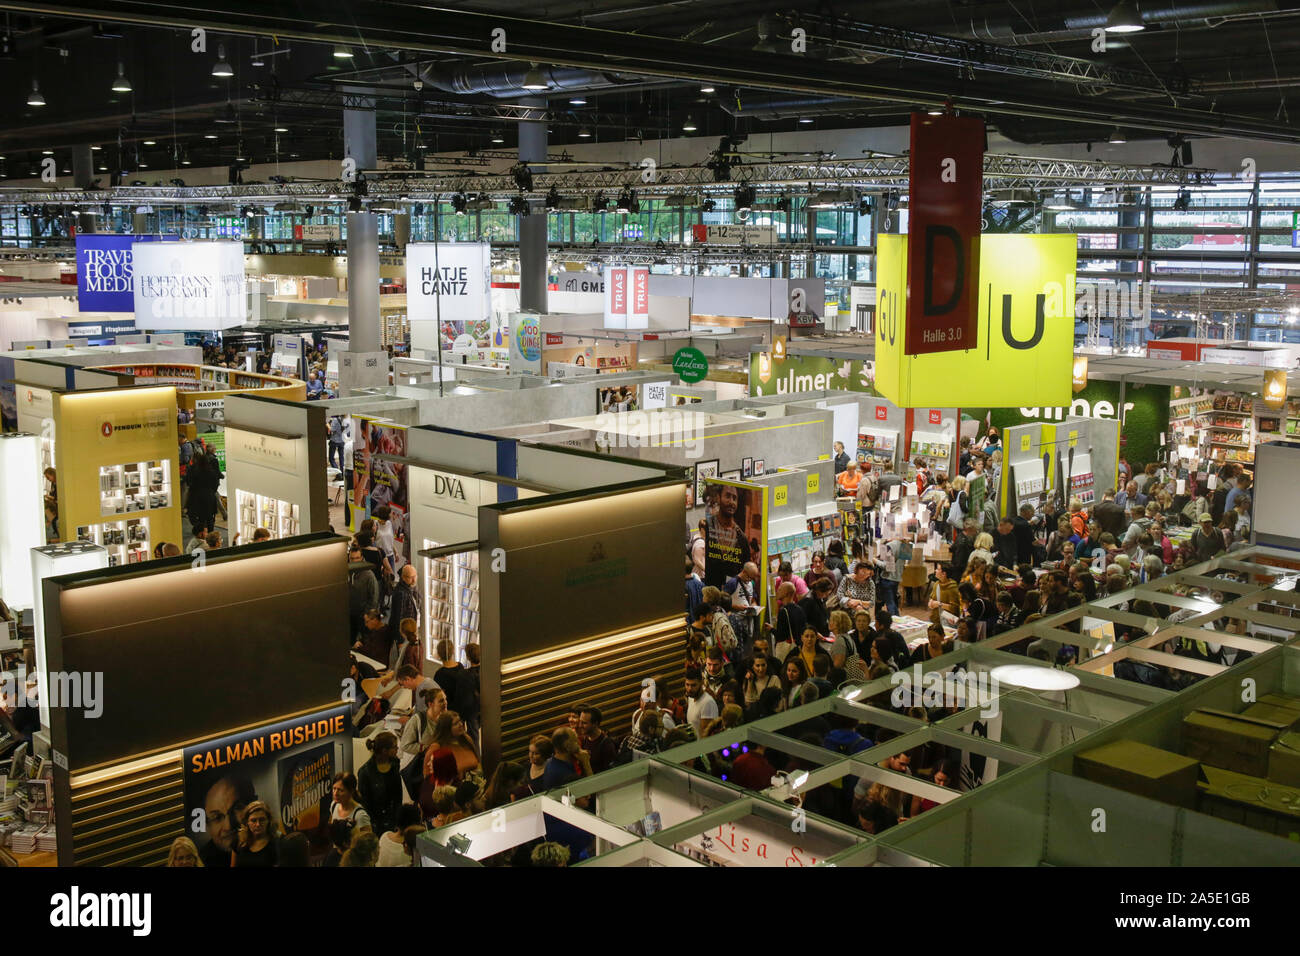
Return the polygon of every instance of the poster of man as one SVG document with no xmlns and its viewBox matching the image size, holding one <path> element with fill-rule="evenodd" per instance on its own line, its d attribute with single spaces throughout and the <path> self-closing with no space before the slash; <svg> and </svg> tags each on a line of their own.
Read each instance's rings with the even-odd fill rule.
<svg viewBox="0 0 1300 956">
<path fill-rule="evenodd" d="M 283 835 L 297 831 L 307 834 L 312 855 L 321 858 L 328 850 L 327 822 L 334 774 L 350 769 L 351 742 L 349 708 L 344 706 L 188 747 L 183 752 L 186 826 L 205 866 L 230 867 L 232 851 L 237 845 L 246 807 L 255 801 L 265 802 L 274 814 L 274 832 Z"/>
<path fill-rule="evenodd" d="M 727 580 L 738 575 L 747 563 L 754 563 L 759 569 L 759 577 L 754 586 L 754 592 L 758 602 L 764 602 L 766 591 L 766 488 L 741 482 L 716 479 L 710 482 L 705 494 L 706 510 L 705 584 L 723 588 Z"/>
</svg>

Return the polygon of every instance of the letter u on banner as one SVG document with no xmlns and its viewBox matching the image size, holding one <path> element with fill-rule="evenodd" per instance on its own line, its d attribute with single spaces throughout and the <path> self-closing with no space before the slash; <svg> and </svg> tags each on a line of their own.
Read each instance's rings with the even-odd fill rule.
<svg viewBox="0 0 1300 956">
<path fill-rule="evenodd" d="M 971 349 L 978 343 L 978 309 L 979 251 L 982 205 L 982 169 L 985 129 L 982 120 L 970 117 L 914 115 L 911 119 L 909 209 L 909 226 L 907 260 L 908 274 L 919 279 L 908 288 L 904 352 L 908 355 Z"/>
</svg>

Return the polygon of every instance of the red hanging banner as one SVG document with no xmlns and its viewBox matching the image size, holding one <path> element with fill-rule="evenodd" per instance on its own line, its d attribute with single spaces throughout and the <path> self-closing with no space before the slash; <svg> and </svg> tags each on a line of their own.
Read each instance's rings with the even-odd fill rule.
<svg viewBox="0 0 1300 956">
<path fill-rule="evenodd" d="M 980 118 L 913 114 L 911 118 L 908 229 L 908 294 L 904 351 L 908 355 L 970 349 L 977 346 L 979 242 L 982 211 L 982 167 L 986 128 Z"/>
</svg>

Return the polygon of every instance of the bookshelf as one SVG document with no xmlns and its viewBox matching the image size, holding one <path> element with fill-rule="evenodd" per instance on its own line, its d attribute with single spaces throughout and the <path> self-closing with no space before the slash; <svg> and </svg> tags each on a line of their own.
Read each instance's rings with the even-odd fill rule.
<svg viewBox="0 0 1300 956">
<path fill-rule="evenodd" d="M 260 527 L 270 531 L 273 540 L 300 535 L 300 505 L 287 501 L 238 489 L 236 497 L 236 532 L 241 543 L 250 543 L 255 530 Z"/>
<path fill-rule="evenodd" d="M 452 640 L 457 660 L 463 660 L 464 647 L 470 643 L 480 643 L 479 632 L 480 595 L 479 558 L 477 550 L 451 552 L 424 559 L 426 643 L 426 659 L 441 662 L 436 652 L 438 641 L 445 639 Z M 437 542 L 425 539 L 425 551 L 441 547 Z"/>
</svg>

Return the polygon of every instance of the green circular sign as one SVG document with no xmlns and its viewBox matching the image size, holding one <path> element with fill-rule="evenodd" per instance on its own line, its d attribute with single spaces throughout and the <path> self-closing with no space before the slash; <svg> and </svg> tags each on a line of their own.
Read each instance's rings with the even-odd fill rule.
<svg viewBox="0 0 1300 956">
<path fill-rule="evenodd" d="M 701 381 L 706 377 L 708 370 L 708 364 L 707 359 L 701 351 L 692 347 L 684 347 L 676 352 L 673 358 L 672 365 L 674 372 L 686 383 L 691 384 Z"/>
</svg>

